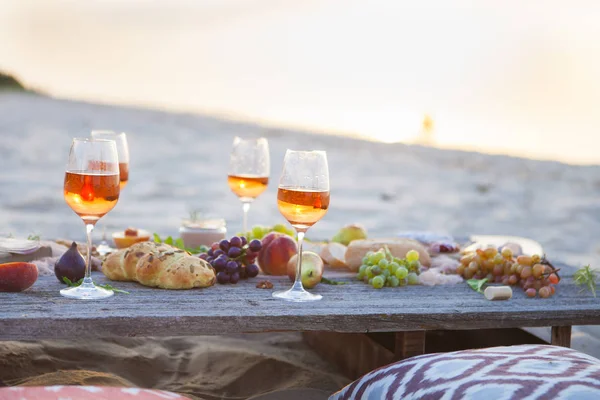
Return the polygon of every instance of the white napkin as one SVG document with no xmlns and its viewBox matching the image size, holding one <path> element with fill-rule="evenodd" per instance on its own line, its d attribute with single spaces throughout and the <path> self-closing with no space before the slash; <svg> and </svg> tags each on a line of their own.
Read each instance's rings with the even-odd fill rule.
<svg viewBox="0 0 600 400">
<path fill-rule="evenodd" d="M 13 238 L 0 238 L 0 252 L 3 252 L 15 254 L 21 254 L 23 255 L 30 254 L 36 251 L 41 247 L 39 241 L 19 239 Z"/>
</svg>

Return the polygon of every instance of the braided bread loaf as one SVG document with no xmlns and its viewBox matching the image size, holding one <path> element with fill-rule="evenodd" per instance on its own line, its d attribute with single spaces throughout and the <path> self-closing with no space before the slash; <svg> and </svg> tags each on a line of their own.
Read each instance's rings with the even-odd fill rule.
<svg viewBox="0 0 600 400">
<path fill-rule="evenodd" d="M 167 289 L 188 289 L 196 287 L 208 287 L 213 285 L 215 281 L 215 271 L 206 261 L 191 255 L 185 251 L 168 245 L 151 242 L 141 242 L 111 254 L 106 258 L 102 266 L 102 271 L 109 279 L 119 281 L 136 281 L 142 285 Z"/>
</svg>

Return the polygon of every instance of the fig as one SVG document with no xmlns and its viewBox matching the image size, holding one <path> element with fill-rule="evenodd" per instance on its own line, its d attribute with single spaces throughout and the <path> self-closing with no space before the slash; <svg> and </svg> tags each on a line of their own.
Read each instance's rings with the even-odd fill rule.
<svg viewBox="0 0 600 400">
<path fill-rule="evenodd" d="M 83 278 L 85 274 L 85 260 L 78 250 L 76 242 L 73 242 L 71 246 L 60 258 L 55 265 L 55 275 L 61 283 L 65 283 L 63 279 L 65 276 L 72 282 L 76 282 Z"/>
</svg>

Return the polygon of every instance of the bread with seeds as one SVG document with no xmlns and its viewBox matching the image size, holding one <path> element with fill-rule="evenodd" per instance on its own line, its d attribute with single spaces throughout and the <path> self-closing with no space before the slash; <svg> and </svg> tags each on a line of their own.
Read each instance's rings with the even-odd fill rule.
<svg viewBox="0 0 600 400">
<path fill-rule="evenodd" d="M 162 243 L 146 242 L 141 242 L 111 254 L 105 259 L 102 268 L 103 273 L 111 280 L 124 281 L 135 281 L 146 286 L 168 289 L 189 289 L 197 287 L 209 287 L 215 283 L 215 272 L 209 263 L 182 250 Z"/>
</svg>

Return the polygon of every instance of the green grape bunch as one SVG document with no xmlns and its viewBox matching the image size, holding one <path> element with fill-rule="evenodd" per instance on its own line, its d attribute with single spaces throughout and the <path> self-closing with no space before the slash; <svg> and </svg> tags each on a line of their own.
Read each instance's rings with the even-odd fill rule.
<svg viewBox="0 0 600 400">
<path fill-rule="evenodd" d="M 358 269 L 357 279 L 365 282 L 377 289 L 385 287 L 394 287 L 419 284 L 419 280 L 418 276 L 421 269 L 421 265 L 419 261 L 419 253 L 414 250 L 407 252 L 406 257 L 402 259 L 393 256 L 387 246 L 375 252 L 371 251 L 366 253 L 362 260 L 362 264 Z"/>
<path fill-rule="evenodd" d="M 258 225 L 253 226 L 249 232 L 240 232 L 235 236 L 242 236 L 246 237 L 248 241 L 256 239 L 261 240 L 270 232 L 276 232 L 288 235 L 289 236 L 295 238 L 295 231 L 283 224 L 277 224 L 270 227 L 266 226 Z"/>
</svg>

